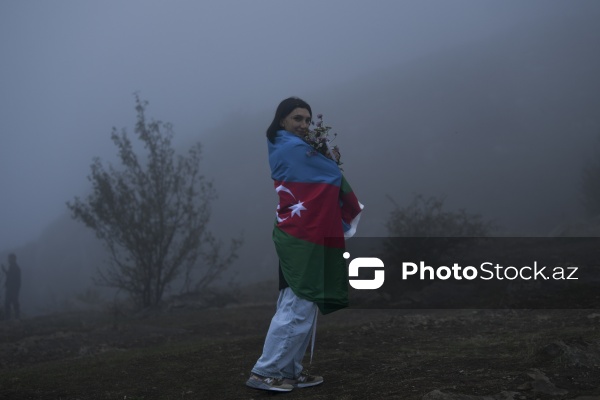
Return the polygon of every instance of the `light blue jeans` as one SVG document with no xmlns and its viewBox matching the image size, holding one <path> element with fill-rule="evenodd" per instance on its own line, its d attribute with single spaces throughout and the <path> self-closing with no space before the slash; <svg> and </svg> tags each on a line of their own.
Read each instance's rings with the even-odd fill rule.
<svg viewBox="0 0 600 400">
<path fill-rule="evenodd" d="M 275 314 L 272 319 L 265 341 L 262 354 L 253 368 L 251 372 L 266 377 L 295 379 L 299 376 L 303 368 L 302 361 L 311 337 L 312 330 L 318 306 L 314 303 L 297 297 L 289 287 L 280 291 Z"/>
</svg>

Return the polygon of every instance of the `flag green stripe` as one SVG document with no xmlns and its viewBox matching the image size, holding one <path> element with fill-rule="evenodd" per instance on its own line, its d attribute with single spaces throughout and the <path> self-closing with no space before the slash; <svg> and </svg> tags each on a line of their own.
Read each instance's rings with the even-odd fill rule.
<svg viewBox="0 0 600 400">
<path fill-rule="evenodd" d="M 353 191 L 351 187 L 348 182 L 342 174 L 342 177 L 340 190 L 344 195 Z"/>
<path fill-rule="evenodd" d="M 348 306 L 348 282 L 346 261 L 343 257 L 344 249 L 328 247 L 293 237 L 275 226 L 273 233 L 273 238 L 284 277 L 296 295 L 304 299 L 317 303 L 322 313 L 325 314 Z"/>
</svg>

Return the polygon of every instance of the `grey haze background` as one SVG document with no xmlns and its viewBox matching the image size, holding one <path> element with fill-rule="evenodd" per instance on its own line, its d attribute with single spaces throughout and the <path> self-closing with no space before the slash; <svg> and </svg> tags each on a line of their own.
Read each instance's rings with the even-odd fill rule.
<svg viewBox="0 0 600 400">
<path fill-rule="evenodd" d="M 212 225 L 224 239 L 243 233 L 246 240 L 240 261 L 232 268 L 242 280 L 257 280 L 274 275 L 276 260 L 270 240 L 276 198 L 269 177 L 264 132 L 279 101 L 293 94 L 304 98 L 339 132 L 345 172 L 366 208 L 361 224 L 360 235 L 383 235 L 385 218 L 392 208 L 387 193 L 403 206 L 416 194 L 446 196 L 449 208 L 464 208 L 498 221 L 506 234 L 545 234 L 556 225 L 579 216 L 579 173 L 600 130 L 600 52 L 600 4 L 596 1 L 486 1 L 478 0 L 422 1 L 128 1 L 54 1 L 0 2 L 0 253 L 5 264 L 7 251 L 16 251 L 24 271 L 23 302 L 38 310 L 90 286 L 90 271 L 102 262 L 104 255 L 90 232 L 69 219 L 64 202 L 87 193 L 89 165 L 94 156 L 114 162 L 115 150 L 110 138 L 111 127 L 132 129 L 135 121 L 133 91 L 149 101 L 148 116 L 175 124 L 176 144 L 182 148 L 199 139 L 204 144 L 204 174 L 215 179 L 220 198 L 214 209 Z"/>
</svg>

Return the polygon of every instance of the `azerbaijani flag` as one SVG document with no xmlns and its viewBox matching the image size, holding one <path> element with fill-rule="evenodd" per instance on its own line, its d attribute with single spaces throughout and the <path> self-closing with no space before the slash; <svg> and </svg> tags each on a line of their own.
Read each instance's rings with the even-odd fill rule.
<svg viewBox="0 0 600 400">
<path fill-rule="evenodd" d="M 358 201 L 351 188 L 334 161 L 315 151 L 310 145 L 294 134 L 283 130 L 277 132 L 274 143 L 268 141 L 269 159 L 274 186 L 279 198 L 277 209 L 277 218 L 273 232 L 273 238 L 283 274 L 288 284 L 297 296 L 316 303 L 323 314 L 331 312 L 348 306 L 348 281 L 346 261 L 343 257 L 345 249 L 345 237 L 350 237 L 355 233 L 361 211 L 363 207 Z"/>
</svg>

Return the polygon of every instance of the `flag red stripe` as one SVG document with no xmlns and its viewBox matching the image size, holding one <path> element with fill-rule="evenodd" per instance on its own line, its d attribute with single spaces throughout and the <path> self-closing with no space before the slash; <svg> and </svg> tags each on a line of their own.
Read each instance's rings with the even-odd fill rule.
<svg viewBox="0 0 600 400">
<path fill-rule="evenodd" d="M 276 226 L 283 231 L 297 238 L 322 245 L 325 237 L 343 237 L 342 212 L 337 201 L 339 194 L 339 186 L 323 183 L 307 183 L 274 181 L 275 188 L 278 192 L 279 198 L 277 213 L 279 220 Z"/>
</svg>

